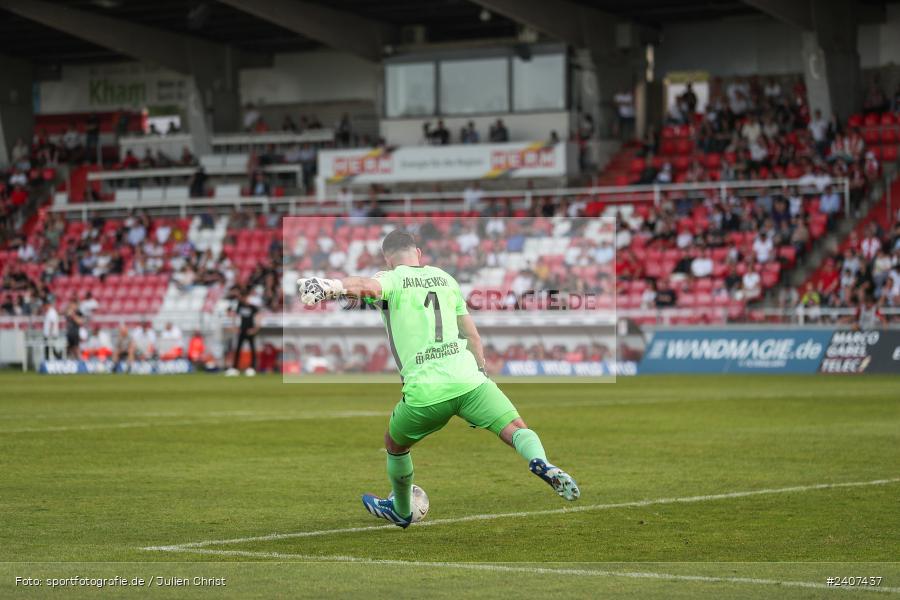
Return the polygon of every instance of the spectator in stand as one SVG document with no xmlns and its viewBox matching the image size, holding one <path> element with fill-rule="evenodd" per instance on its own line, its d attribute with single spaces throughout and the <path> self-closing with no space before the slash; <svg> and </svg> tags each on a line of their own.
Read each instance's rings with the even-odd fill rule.
<svg viewBox="0 0 900 600">
<path fill-rule="evenodd" d="M 774 78 L 770 77 L 767 82 L 764 88 L 764 95 L 770 102 L 775 102 L 782 97 L 782 89 L 780 83 Z"/>
<path fill-rule="evenodd" d="M 443 120 L 438 120 L 437 126 L 431 134 L 434 140 L 434 145 L 446 145 L 450 144 L 451 136 L 449 131 L 444 124 Z"/>
<path fill-rule="evenodd" d="M 878 228 L 877 224 L 873 222 L 869 226 L 867 231 L 868 235 L 860 242 L 860 249 L 863 260 L 872 261 L 878 255 L 882 248 L 882 243 L 879 235 L 878 234 Z"/>
<path fill-rule="evenodd" d="M 460 142 L 463 144 L 476 144 L 480 142 L 480 135 L 476 129 L 473 121 L 469 121 L 466 126 L 462 127 L 460 133 Z"/>
<path fill-rule="evenodd" d="M 24 171 L 30 168 L 30 158 L 31 150 L 22 138 L 18 138 L 11 150 L 10 157 L 10 163 L 17 168 Z"/>
<path fill-rule="evenodd" d="M 167 322 L 163 331 L 160 336 L 160 360 L 174 360 L 180 358 L 184 355 L 184 341 L 181 329 L 170 321 Z"/>
<path fill-rule="evenodd" d="M 184 146 L 179 160 L 179 164 L 183 166 L 193 166 L 197 164 L 197 160 L 196 159 L 187 146 Z"/>
<path fill-rule="evenodd" d="M 117 332 L 113 356 L 116 363 L 117 370 L 125 360 L 129 365 L 133 360 L 133 353 L 134 349 L 130 334 L 126 326 L 123 324 L 118 327 Z"/>
<path fill-rule="evenodd" d="M 494 124 L 489 128 L 489 141 L 492 143 L 504 143 L 509 141 L 509 133 L 502 119 L 498 118 Z"/>
<path fill-rule="evenodd" d="M 804 315 L 804 319 L 814 323 L 819 320 L 821 313 L 821 304 L 822 300 L 821 295 L 811 282 L 805 285 L 799 302 L 798 311 Z"/>
<path fill-rule="evenodd" d="M 131 360 L 150 360 L 157 357 L 157 336 L 150 323 L 145 321 L 139 326 L 133 329 L 130 333 L 130 338 L 132 343 Z"/>
<path fill-rule="evenodd" d="M 86 319 L 90 319 L 99 306 L 99 302 L 94 298 L 92 292 L 88 289 L 85 293 L 83 298 L 79 304 L 79 309 Z"/>
<path fill-rule="evenodd" d="M 244 112 L 243 123 L 244 131 L 248 132 L 253 131 L 257 122 L 261 117 L 259 112 L 252 103 L 246 103 Z"/>
<path fill-rule="evenodd" d="M 477 210 L 483 198 L 484 193 L 477 181 L 475 181 L 466 186 L 463 192 L 463 208 L 467 211 Z"/>
<path fill-rule="evenodd" d="M 635 132 L 635 114 L 634 97 L 633 93 L 630 89 L 626 89 L 615 94 L 613 99 L 616 106 L 617 118 L 617 130 L 614 135 L 625 141 L 631 140 Z"/>
<path fill-rule="evenodd" d="M 797 256 L 803 256 L 810 241 L 810 233 L 804 221 L 799 217 L 794 217 L 792 220 L 792 231 L 790 241 L 796 252 Z"/>
<path fill-rule="evenodd" d="M 84 147 L 82 136 L 78 131 L 75 123 L 71 123 L 62 137 L 62 143 L 65 150 L 67 162 L 72 163 L 79 162 L 83 159 Z"/>
<path fill-rule="evenodd" d="M 759 298 L 762 292 L 761 283 L 761 276 L 752 257 L 747 260 L 746 266 L 746 270 L 742 276 L 740 294 L 739 299 L 749 302 L 753 301 Z"/>
<path fill-rule="evenodd" d="M 96 359 L 100 361 L 108 361 L 113 355 L 113 345 L 109 333 L 104 330 L 98 325 L 94 324 L 91 334 L 85 344 L 80 357 L 84 360 Z"/>
<path fill-rule="evenodd" d="M 265 133 L 271 131 L 267 123 L 263 117 L 259 117 L 253 127 L 253 133 Z"/>
<path fill-rule="evenodd" d="M 199 330 L 195 330 L 188 344 L 188 359 L 198 368 L 206 368 L 212 362 L 212 358 L 207 352 L 203 336 Z"/>
<path fill-rule="evenodd" d="M 670 284 L 669 281 L 665 279 L 658 283 L 655 296 L 655 306 L 658 308 L 666 308 L 675 306 L 677 302 L 677 294 Z"/>
<path fill-rule="evenodd" d="M 737 264 L 731 263 L 728 267 L 727 273 L 724 279 L 724 284 L 729 293 L 735 296 L 740 289 L 742 281 L 741 275 L 737 271 Z"/>
<path fill-rule="evenodd" d="M 348 113 L 344 112 L 335 129 L 335 140 L 338 145 L 345 147 L 350 146 L 352 137 L 352 130 L 351 121 Z"/>
<path fill-rule="evenodd" d="M 691 264 L 691 275 L 695 278 L 703 278 L 711 276 L 713 272 L 714 265 L 709 248 L 703 248 L 693 260 Z"/>
<path fill-rule="evenodd" d="M 131 149 L 127 149 L 125 156 L 121 161 L 121 165 L 123 169 L 135 169 L 140 166 L 140 162 Z"/>
<path fill-rule="evenodd" d="M 696 111 L 698 100 L 692 86 L 692 82 L 688 82 L 685 91 L 681 96 L 681 100 L 684 104 L 686 116 L 691 120 Z"/>
<path fill-rule="evenodd" d="M 654 181 L 657 183 L 667 184 L 673 182 L 672 166 L 670 162 L 666 162 L 662 165 L 662 169 L 657 173 L 655 175 Z"/>
<path fill-rule="evenodd" d="M 65 314 L 66 322 L 66 332 L 67 354 L 68 358 L 77 360 L 79 357 L 79 348 L 81 341 L 80 330 L 86 321 L 78 308 L 77 301 L 73 298 L 68 303 Z"/>
<path fill-rule="evenodd" d="M 881 113 L 886 111 L 889 107 L 889 103 L 880 84 L 877 74 L 871 79 L 864 98 L 863 109 L 865 113 Z"/>
<path fill-rule="evenodd" d="M 856 310 L 851 322 L 853 323 L 856 329 L 863 331 L 868 331 L 880 328 L 886 324 L 886 320 L 879 308 L 874 297 L 868 294 L 859 294 L 862 296 L 857 304 Z"/>
<path fill-rule="evenodd" d="M 285 114 L 285 115 L 282 121 L 281 130 L 282 132 L 293 133 L 297 133 L 298 129 L 297 125 L 289 114 Z"/>
<path fill-rule="evenodd" d="M 835 264 L 835 260 L 831 258 L 827 258 L 824 263 L 822 268 L 819 273 L 816 284 L 817 290 L 826 303 L 831 304 L 833 295 L 838 291 L 840 274 Z"/>
<path fill-rule="evenodd" d="M 30 262 L 34 261 L 37 257 L 37 253 L 33 245 L 28 240 L 24 244 L 20 245 L 17 251 L 17 255 L 20 261 L 25 262 Z"/>
<path fill-rule="evenodd" d="M 256 197 L 268 197 L 271 193 L 270 185 L 266 180 L 262 171 L 256 171 L 252 174 L 250 186 L 250 195 Z"/>
<path fill-rule="evenodd" d="M 193 175 L 190 180 L 189 185 L 190 197 L 195 198 L 201 198 L 206 197 L 206 184 L 208 177 L 204 169 L 201 165 Z"/>
<path fill-rule="evenodd" d="M 431 126 L 430 122 L 427 121 L 423 123 L 422 130 L 423 139 L 422 142 L 423 145 L 435 145 L 435 140 Z"/>
<path fill-rule="evenodd" d="M 820 199 L 819 208 L 820 213 L 826 215 L 828 222 L 828 228 L 832 229 L 838 215 L 841 211 L 841 197 L 834 189 L 832 185 L 828 185 Z"/>
<path fill-rule="evenodd" d="M 892 267 L 884 286 L 883 296 L 886 295 L 886 301 L 889 306 L 896 307 L 900 307 L 900 261 Z"/>
<path fill-rule="evenodd" d="M 760 231 L 753 243 L 753 250 L 757 263 L 767 263 L 773 258 L 774 252 L 774 245 L 770 235 L 764 231 Z"/>
<path fill-rule="evenodd" d="M 878 179 L 881 173 L 881 169 L 880 164 L 874 152 L 868 150 L 865 154 L 863 171 L 866 180 L 870 182 Z"/>
<path fill-rule="evenodd" d="M 48 299 L 43 305 L 44 316 L 42 329 L 43 333 L 44 349 L 44 356 L 45 360 L 50 360 L 51 352 L 55 359 L 60 359 L 62 356 L 59 346 L 60 326 L 59 315 L 51 299 Z"/>
<path fill-rule="evenodd" d="M 829 143 L 832 133 L 830 121 L 824 118 L 820 109 L 814 110 L 814 117 L 809 123 L 808 128 L 814 141 L 817 154 L 821 157 L 824 157 L 829 147 Z"/>
<path fill-rule="evenodd" d="M 879 249 L 872 261 L 872 269 L 871 271 L 873 284 L 875 289 L 875 297 L 882 298 L 885 284 L 888 283 L 893 265 L 890 254 L 883 248 L 879 247 Z"/>
</svg>

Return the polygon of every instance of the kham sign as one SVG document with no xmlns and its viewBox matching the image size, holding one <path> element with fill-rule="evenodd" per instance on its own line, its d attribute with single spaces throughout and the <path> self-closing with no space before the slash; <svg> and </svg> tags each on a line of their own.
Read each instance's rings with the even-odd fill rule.
<svg viewBox="0 0 900 600">
<path fill-rule="evenodd" d="M 566 143 L 532 142 L 516 143 L 429 146 L 322 151 L 318 152 L 318 175 L 321 191 L 326 185 L 339 186 L 356 184 L 511 178 L 562 177 L 568 173 Z"/>
</svg>

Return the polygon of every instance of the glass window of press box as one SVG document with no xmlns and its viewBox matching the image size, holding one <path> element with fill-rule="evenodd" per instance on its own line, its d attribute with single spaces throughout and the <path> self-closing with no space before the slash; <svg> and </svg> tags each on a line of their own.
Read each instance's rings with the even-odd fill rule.
<svg viewBox="0 0 900 600">
<path fill-rule="evenodd" d="M 498 113 L 566 110 L 566 54 L 560 50 L 549 52 L 536 52 L 526 58 L 511 53 L 491 56 L 433 58 L 417 60 L 411 56 L 402 62 L 387 63 L 385 69 L 385 109 L 387 118 L 466 115 Z"/>
</svg>

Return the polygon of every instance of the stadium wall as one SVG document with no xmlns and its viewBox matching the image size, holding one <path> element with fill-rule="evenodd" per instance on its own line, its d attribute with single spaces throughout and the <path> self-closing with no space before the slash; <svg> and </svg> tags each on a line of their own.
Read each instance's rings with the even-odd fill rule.
<svg viewBox="0 0 900 600">
<path fill-rule="evenodd" d="M 263 105 L 275 104 L 320 103 L 335 101 L 361 101 L 375 102 L 379 86 L 380 66 L 346 53 L 323 50 L 299 53 L 281 54 L 274 56 L 274 67 L 245 69 L 240 72 L 241 99 L 243 103 L 251 102 Z"/>
</svg>

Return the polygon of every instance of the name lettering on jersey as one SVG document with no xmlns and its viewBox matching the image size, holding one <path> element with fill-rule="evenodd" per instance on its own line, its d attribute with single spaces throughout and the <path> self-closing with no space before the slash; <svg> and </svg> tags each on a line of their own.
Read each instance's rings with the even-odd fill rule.
<svg viewBox="0 0 900 600">
<path fill-rule="evenodd" d="M 430 360 L 438 359 L 457 354 L 461 351 L 458 343 L 454 341 L 430 348 L 424 352 L 418 352 L 415 358 L 416 364 L 422 364 L 427 361 Z"/>
<path fill-rule="evenodd" d="M 438 276 L 425 278 L 417 277 L 404 277 L 403 282 L 403 288 L 406 289 L 411 287 L 426 288 L 445 286 L 449 285 L 448 279 Z"/>
</svg>

